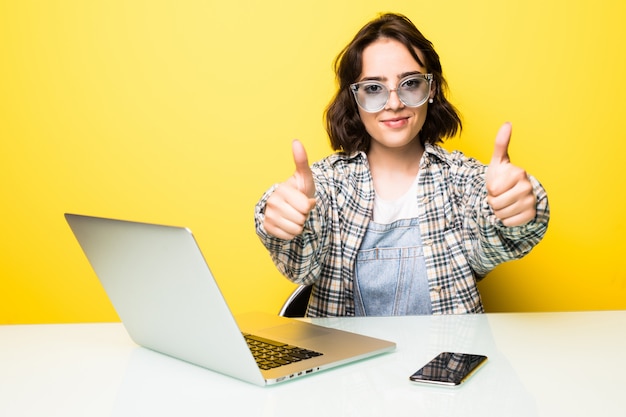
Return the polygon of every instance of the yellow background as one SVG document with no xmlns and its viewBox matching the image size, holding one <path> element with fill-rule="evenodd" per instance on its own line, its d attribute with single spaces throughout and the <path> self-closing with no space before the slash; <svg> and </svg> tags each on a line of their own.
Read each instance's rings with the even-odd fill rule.
<svg viewBox="0 0 626 417">
<path fill-rule="evenodd" d="M 330 153 L 321 115 L 335 88 L 331 60 L 364 23 L 383 10 L 406 13 L 436 46 L 451 88 L 451 99 L 463 114 L 465 130 L 445 145 L 489 162 L 496 130 L 507 119 L 514 123 L 511 160 L 539 178 L 549 192 L 553 215 L 547 237 L 527 258 L 498 267 L 480 286 L 488 311 L 546 311 L 626 308 L 626 274 L 624 266 L 625 138 L 623 125 L 626 95 L 626 3 L 617 0 L 579 1 L 414 1 L 233 1 L 7 0 L 0 2 L 0 323 L 115 321 L 118 319 L 63 218 L 64 211 L 191 227 L 233 311 L 256 310 L 276 312 L 293 285 L 279 275 L 254 233 L 253 206 L 265 189 L 292 174 L 290 141 L 300 137 L 313 161 Z"/>
</svg>

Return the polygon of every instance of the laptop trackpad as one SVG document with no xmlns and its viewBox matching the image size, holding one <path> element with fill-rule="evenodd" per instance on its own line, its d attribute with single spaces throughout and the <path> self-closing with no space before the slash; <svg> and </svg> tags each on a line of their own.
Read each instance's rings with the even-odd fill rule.
<svg viewBox="0 0 626 417">
<path fill-rule="evenodd" d="M 296 341 L 318 337 L 328 334 L 329 331 L 319 326 L 310 325 L 306 323 L 295 322 L 264 329 L 261 333 L 266 337 L 270 337 L 278 340 L 287 341 Z"/>
</svg>

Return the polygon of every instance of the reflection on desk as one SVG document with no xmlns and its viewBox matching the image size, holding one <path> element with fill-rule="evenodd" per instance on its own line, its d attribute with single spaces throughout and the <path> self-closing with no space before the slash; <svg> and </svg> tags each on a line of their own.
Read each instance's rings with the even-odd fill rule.
<svg viewBox="0 0 626 417">
<path fill-rule="evenodd" d="M 626 416 L 625 382 L 626 364 L 621 358 L 626 349 L 626 311 L 610 312 L 495 314 L 454 316 L 422 316 L 375 318 L 335 318 L 310 320 L 315 323 L 395 341 L 399 348 L 394 352 L 275 386 L 262 388 L 138 347 L 131 342 L 121 324 L 42 325 L 0 326 L 0 416 L 164 416 L 179 415 L 280 416 L 370 416 L 403 415 L 452 416 L 526 416 L 587 415 Z M 457 388 L 426 386 L 410 382 L 407 377 L 441 351 L 450 351 L 485 354 L 490 360 L 469 381 Z"/>
</svg>

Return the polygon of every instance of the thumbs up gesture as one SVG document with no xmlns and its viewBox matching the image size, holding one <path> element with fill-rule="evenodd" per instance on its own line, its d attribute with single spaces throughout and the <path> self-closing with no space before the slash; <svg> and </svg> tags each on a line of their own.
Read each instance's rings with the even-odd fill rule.
<svg viewBox="0 0 626 417">
<path fill-rule="evenodd" d="M 534 194 L 532 185 L 525 170 L 516 166 L 511 163 L 508 152 L 512 127 L 510 123 L 505 123 L 500 129 L 496 137 L 494 151 L 486 176 L 487 200 L 496 215 L 504 225 L 510 227 L 524 225 L 536 217 L 536 198 Z"/>
<path fill-rule="evenodd" d="M 278 186 L 267 200 L 263 225 L 267 233 L 275 237 L 287 240 L 292 239 L 302 233 L 306 219 L 316 203 L 315 198 L 315 187 L 312 172 L 309 166 L 306 151 L 302 144 L 295 139 L 292 144 L 292 151 L 296 169 L 294 175 Z"/>
</svg>

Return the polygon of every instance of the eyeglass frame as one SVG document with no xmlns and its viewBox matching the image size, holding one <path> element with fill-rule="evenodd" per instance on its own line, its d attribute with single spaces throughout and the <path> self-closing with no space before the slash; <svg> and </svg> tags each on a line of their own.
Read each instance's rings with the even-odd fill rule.
<svg viewBox="0 0 626 417">
<path fill-rule="evenodd" d="M 349 86 L 351 91 L 353 94 L 356 104 L 363 110 L 369 113 L 374 113 L 384 109 L 388 102 L 392 92 L 396 92 L 398 98 L 405 106 L 412 107 L 419 107 L 428 101 L 434 77 L 432 73 L 428 73 L 424 74 L 412 74 L 402 78 L 398 82 L 395 89 L 389 89 L 384 83 L 373 80 L 368 80 L 354 83 Z M 380 108 L 373 110 L 365 109 L 359 102 L 357 96 L 359 87 L 364 84 L 375 84 L 381 86 L 388 91 L 387 98 Z M 422 101 L 415 105 L 413 105 L 406 103 L 398 92 L 398 88 L 403 82 L 413 78 L 420 78 L 428 82 L 428 90 L 429 92 Z"/>
</svg>

